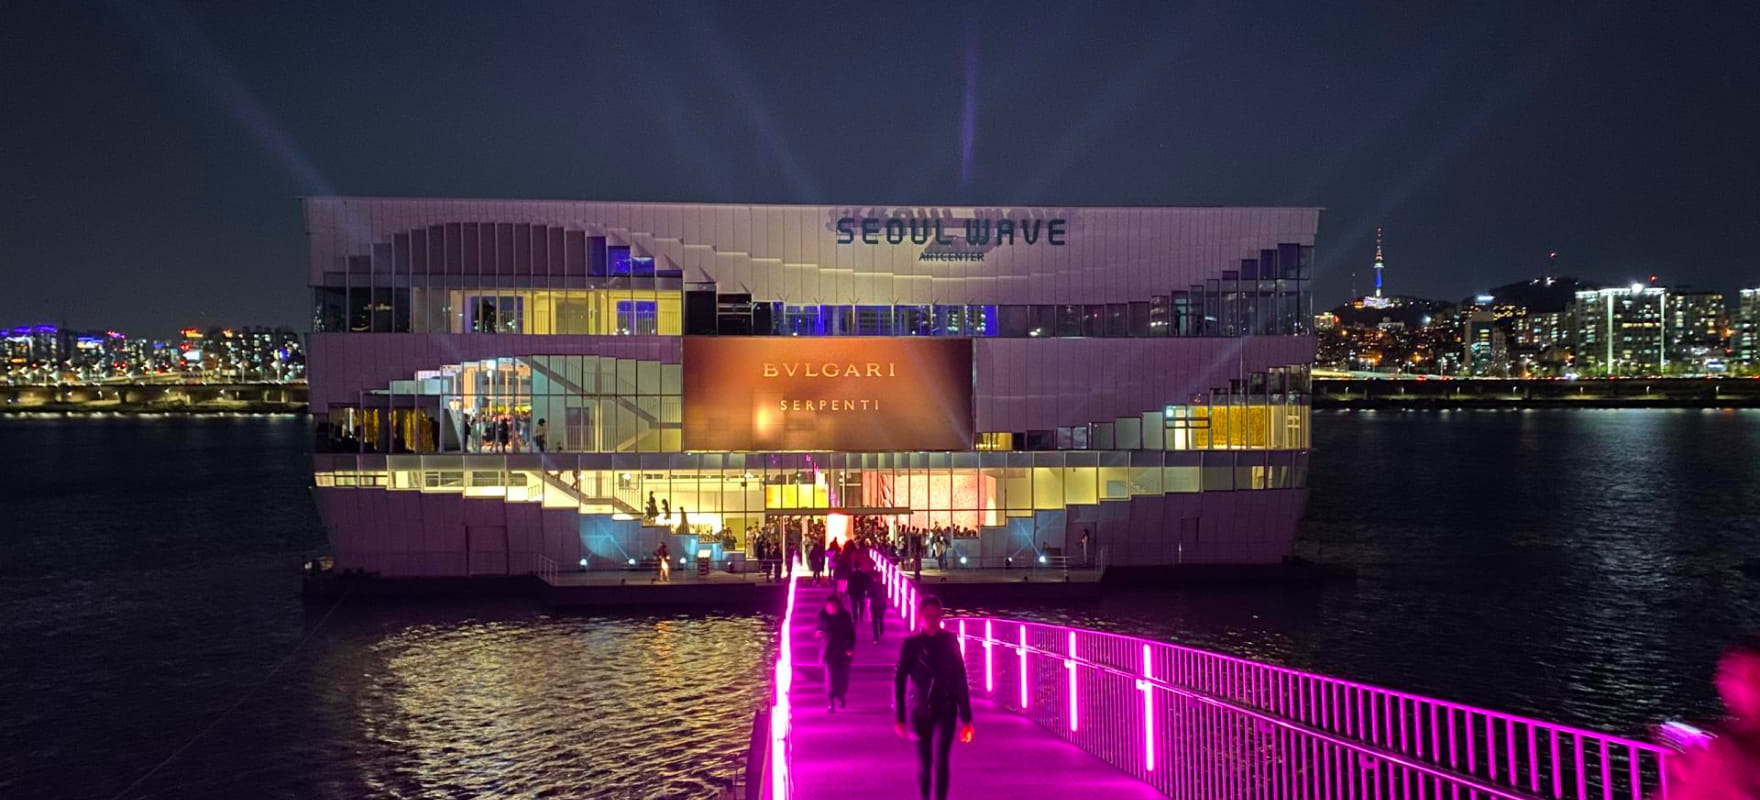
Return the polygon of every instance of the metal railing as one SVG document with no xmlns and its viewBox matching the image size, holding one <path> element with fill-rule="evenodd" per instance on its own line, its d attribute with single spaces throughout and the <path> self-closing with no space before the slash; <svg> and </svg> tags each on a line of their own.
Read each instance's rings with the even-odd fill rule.
<svg viewBox="0 0 1760 800">
<path fill-rule="evenodd" d="M 533 553 L 532 573 L 547 583 L 555 584 L 559 572 L 559 564 L 553 559 L 543 554 Z"/>
<path fill-rule="evenodd" d="M 1668 796 L 1664 775 L 1668 751 L 1654 744 L 1167 643 L 1064 626 L 990 618 L 954 618 L 945 624 L 958 635 L 974 694 L 1022 715 L 1173 798 L 1338 798 L 1342 800 L 1501 798 L 1508 800 L 1636 800 Z M 887 588 L 911 624 L 918 591 L 909 575 L 878 557 Z"/>
<path fill-rule="evenodd" d="M 787 581 L 784 611 L 777 643 L 777 653 L 772 680 L 773 695 L 768 709 L 759 713 L 768 713 L 768 728 L 762 739 L 766 751 L 753 761 L 762 764 L 761 774 L 753 775 L 748 767 L 747 782 L 757 784 L 757 796 L 769 800 L 788 800 L 792 795 L 792 784 L 789 767 L 789 742 L 792 710 L 789 696 L 794 675 L 792 656 L 792 627 L 797 585 L 800 577 L 798 562 Z M 747 797 L 755 793 L 748 786 Z"/>
</svg>

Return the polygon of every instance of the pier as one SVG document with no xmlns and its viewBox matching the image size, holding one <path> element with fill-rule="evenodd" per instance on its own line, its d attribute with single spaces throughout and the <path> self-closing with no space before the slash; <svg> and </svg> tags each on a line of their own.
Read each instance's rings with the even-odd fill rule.
<svg viewBox="0 0 1760 800">
<path fill-rule="evenodd" d="M 959 638 L 973 698 L 976 740 L 953 748 L 953 798 L 1107 797 L 1388 799 L 1411 798 L 1500 798 L 1504 800 L 1644 800 L 1668 797 L 1664 773 L 1669 752 L 1653 744 L 1167 643 L 1071 627 L 1005 619 L 953 617 L 943 625 Z M 847 708 L 827 712 L 813 629 L 828 590 L 791 580 L 776 662 L 776 692 L 743 797 L 753 800 L 915 796 L 915 746 L 893 736 L 892 681 L 898 650 L 921 591 L 909 574 L 878 558 L 892 610 L 879 645 L 859 634 Z"/>
</svg>

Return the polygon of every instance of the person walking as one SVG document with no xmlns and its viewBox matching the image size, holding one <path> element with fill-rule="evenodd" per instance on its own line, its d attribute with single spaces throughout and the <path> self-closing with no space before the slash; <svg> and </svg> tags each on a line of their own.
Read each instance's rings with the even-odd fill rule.
<svg viewBox="0 0 1760 800">
<path fill-rule="evenodd" d="M 848 581 L 848 595 L 850 602 L 852 620 L 858 625 L 863 621 L 863 614 L 866 609 L 865 597 L 869 587 L 870 576 L 864 568 L 866 559 L 858 556 L 854 558 L 855 563 L 852 568 Z"/>
<path fill-rule="evenodd" d="M 914 738 L 918 745 L 918 781 L 922 800 L 946 800 L 950 781 L 949 760 L 957 725 L 957 736 L 964 743 L 973 739 L 972 711 L 964 663 L 954 636 L 941 628 L 942 602 L 934 595 L 925 595 L 918 606 L 919 631 L 904 640 L 895 674 L 895 733 L 902 738 Z"/>
<path fill-rule="evenodd" d="M 1700 736 L 1667 762 L 1666 786 L 1670 800 L 1746 800 L 1760 797 L 1760 634 L 1745 638 L 1727 650 L 1718 663 L 1715 686 L 1725 706 L 1726 718 L 1713 726 L 1712 736 Z"/>
<path fill-rule="evenodd" d="M 818 586 L 825 566 L 826 556 L 825 543 L 821 540 L 815 538 L 808 555 L 808 561 L 812 576 L 811 585 Z"/>
<path fill-rule="evenodd" d="M 853 555 L 854 543 L 846 543 L 836 551 L 833 569 L 833 577 L 835 589 L 839 594 L 847 593 L 851 568 L 854 562 Z"/>
<path fill-rule="evenodd" d="M 537 423 L 533 438 L 537 451 L 541 453 L 545 452 L 549 430 L 546 418 L 540 418 Z"/>
<path fill-rule="evenodd" d="M 846 696 L 856 640 L 855 626 L 838 595 L 833 594 L 828 596 L 825 607 L 819 612 L 815 635 L 821 642 L 821 663 L 824 668 L 828 712 L 833 712 L 839 707 L 847 707 Z"/>
<path fill-rule="evenodd" d="M 887 608 L 887 599 L 885 590 L 879 583 L 879 577 L 875 571 L 875 566 L 871 562 L 865 568 L 869 575 L 868 586 L 868 613 L 871 619 L 874 644 L 879 645 L 882 636 Z"/>
<path fill-rule="evenodd" d="M 670 583 L 670 555 L 667 543 L 663 540 L 654 552 L 657 562 L 658 573 L 657 578 L 659 582 Z"/>
</svg>

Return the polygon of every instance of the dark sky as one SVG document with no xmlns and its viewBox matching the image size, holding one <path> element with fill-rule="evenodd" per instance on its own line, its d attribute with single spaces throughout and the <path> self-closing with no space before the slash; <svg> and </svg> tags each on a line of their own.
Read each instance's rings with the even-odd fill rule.
<svg viewBox="0 0 1760 800">
<path fill-rule="evenodd" d="M 1655 272 L 1667 283 L 1726 288 L 1760 285 L 1760 69 L 1754 3 L 1151 3 L 723 3 L 311 3 L 13 2 L 0 9 L 0 326 L 54 320 L 159 335 L 184 324 L 306 324 L 305 247 L 296 196 L 305 193 L 807 203 L 1323 205 L 1318 304 L 1337 302 L 1370 260 L 1374 225 L 1387 226 L 1390 290 L 1451 298 L 1539 272 L 1548 249 L 1558 249 L 1563 272 L 1616 283 Z"/>
</svg>

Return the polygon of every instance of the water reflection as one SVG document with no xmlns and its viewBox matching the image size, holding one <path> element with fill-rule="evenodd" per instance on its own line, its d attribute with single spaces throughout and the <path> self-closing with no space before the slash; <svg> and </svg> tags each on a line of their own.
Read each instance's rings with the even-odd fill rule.
<svg viewBox="0 0 1760 800">
<path fill-rule="evenodd" d="M 352 719 L 353 729 L 345 734 L 358 750 L 349 763 L 372 793 L 401 796 L 532 796 L 546 794 L 604 797 L 708 796 L 716 779 L 732 773 L 731 757 L 743 753 L 751 710 L 766 694 L 761 665 L 768 657 L 773 621 L 765 616 L 555 617 L 415 626 L 392 634 L 358 651 L 343 650 L 314 670 L 327 687 Z"/>
</svg>

